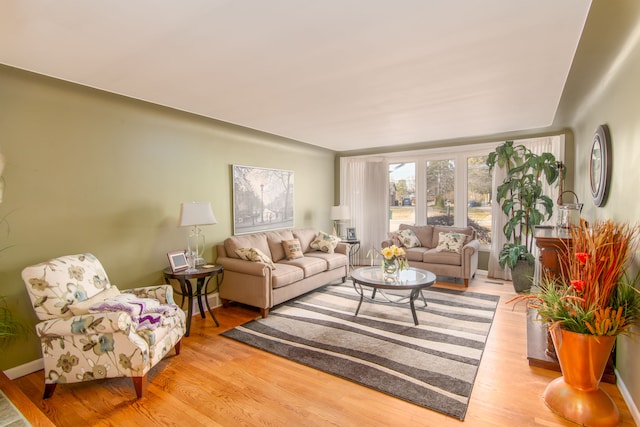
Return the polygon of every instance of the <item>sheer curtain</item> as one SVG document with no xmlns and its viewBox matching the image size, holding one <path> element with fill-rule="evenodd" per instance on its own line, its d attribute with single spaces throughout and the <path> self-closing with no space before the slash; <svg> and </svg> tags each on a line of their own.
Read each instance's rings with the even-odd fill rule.
<svg viewBox="0 0 640 427">
<path fill-rule="evenodd" d="M 491 251 L 489 255 L 488 270 L 488 277 L 498 278 L 506 280 L 511 280 L 511 273 L 509 269 L 500 267 L 498 261 L 498 254 L 506 242 L 506 239 L 502 230 L 507 219 L 507 216 L 502 211 L 499 203 L 492 199 L 492 234 Z M 545 152 L 549 152 L 553 154 L 558 161 L 564 161 L 564 135 L 553 136 L 533 139 L 514 141 L 514 145 L 521 144 L 528 148 L 535 154 L 541 154 Z M 492 183 L 492 197 L 495 197 L 498 185 L 502 182 L 506 174 L 505 170 L 495 168 L 493 172 Z M 548 195 L 555 203 L 559 194 L 559 189 L 557 184 L 549 186 L 544 180 L 543 185 L 544 194 Z M 542 224 L 555 224 L 556 218 L 553 216 Z M 532 254 L 537 258 L 538 252 L 534 244 Z M 554 213 L 557 211 L 554 206 Z"/>
<path fill-rule="evenodd" d="M 386 238 L 388 219 L 388 168 L 385 159 L 377 157 L 369 158 L 341 158 L 340 199 L 340 204 L 348 206 L 351 214 L 351 226 L 356 228 L 356 236 L 360 241 L 360 249 L 356 255 L 356 264 L 363 265 L 368 263 L 366 255 L 371 248 L 380 249 L 380 243 Z"/>
</svg>

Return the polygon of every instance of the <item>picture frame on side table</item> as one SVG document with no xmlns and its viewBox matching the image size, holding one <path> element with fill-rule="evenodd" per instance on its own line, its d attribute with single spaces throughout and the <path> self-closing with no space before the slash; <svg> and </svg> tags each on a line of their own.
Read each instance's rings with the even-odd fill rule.
<svg viewBox="0 0 640 427">
<path fill-rule="evenodd" d="M 172 272 L 177 272 L 187 270 L 189 267 L 185 251 L 174 251 L 167 253 Z"/>
<path fill-rule="evenodd" d="M 347 227 L 346 230 L 346 239 L 349 240 L 357 240 L 355 227 Z"/>
</svg>

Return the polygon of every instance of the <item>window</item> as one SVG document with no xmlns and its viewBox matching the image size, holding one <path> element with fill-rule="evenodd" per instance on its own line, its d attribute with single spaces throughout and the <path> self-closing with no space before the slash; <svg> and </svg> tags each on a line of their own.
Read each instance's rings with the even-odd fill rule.
<svg viewBox="0 0 640 427">
<path fill-rule="evenodd" d="M 416 196 L 415 163 L 393 163 L 389 164 L 389 231 L 397 231 L 400 223 L 411 224 L 415 224 L 415 208 Z"/>
<path fill-rule="evenodd" d="M 445 225 L 449 226 L 454 225 L 455 205 L 455 160 L 449 159 L 445 160 L 426 161 L 426 189 L 427 195 L 426 199 L 427 209 L 427 214 L 426 223 L 436 225 Z"/>
<path fill-rule="evenodd" d="M 492 179 L 486 164 L 488 153 L 494 150 L 495 144 L 486 144 L 463 149 L 436 149 L 407 153 L 394 153 L 387 156 L 389 192 L 388 198 L 389 212 L 388 231 L 396 231 L 400 224 L 422 224 L 443 225 L 463 227 L 468 225 L 476 228 L 482 248 L 488 249 L 491 243 L 491 191 Z"/>
<path fill-rule="evenodd" d="M 467 225 L 471 225 L 476 229 L 480 243 L 483 245 L 489 245 L 491 241 L 491 200 L 492 182 L 488 167 L 486 164 L 487 156 L 477 156 L 467 158 L 467 200 L 468 204 L 467 213 Z"/>
</svg>

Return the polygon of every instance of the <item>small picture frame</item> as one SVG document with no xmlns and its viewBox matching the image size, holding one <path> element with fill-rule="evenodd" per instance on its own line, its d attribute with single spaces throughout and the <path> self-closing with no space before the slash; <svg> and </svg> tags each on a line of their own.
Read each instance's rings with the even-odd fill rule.
<svg viewBox="0 0 640 427">
<path fill-rule="evenodd" d="M 177 272 L 187 270 L 189 267 L 184 249 L 183 251 L 174 251 L 167 253 L 172 272 Z"/>
<path fill-rule="evenodd" d="M 347 240 L 357 240 L 356 233 L 356 229 L 353 227 L 348 227 L 346 228 L 347 234 Z"/>
</svg>

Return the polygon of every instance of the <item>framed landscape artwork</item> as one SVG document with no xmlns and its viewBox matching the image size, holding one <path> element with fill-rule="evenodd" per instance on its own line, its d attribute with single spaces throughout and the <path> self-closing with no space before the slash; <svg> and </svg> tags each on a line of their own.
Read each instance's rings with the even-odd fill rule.
<svg viewBox="0 0 640 427">
<path fill-rule="evenodd" d="M 294 171 L 236 165 L 232 165 L 233 187 L 233 201 L 234 235 L 270 230 L 288 228 L 293 227 L 294 223 Z"/>
</svg>

